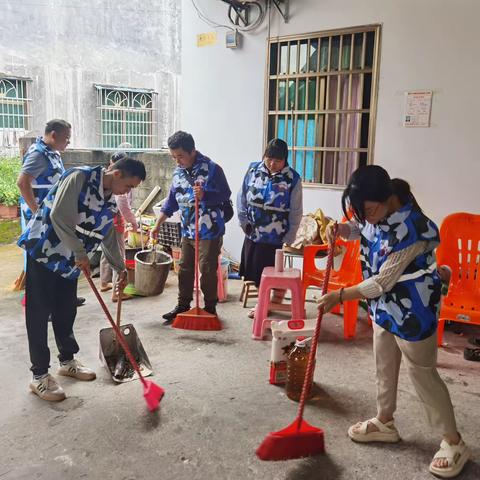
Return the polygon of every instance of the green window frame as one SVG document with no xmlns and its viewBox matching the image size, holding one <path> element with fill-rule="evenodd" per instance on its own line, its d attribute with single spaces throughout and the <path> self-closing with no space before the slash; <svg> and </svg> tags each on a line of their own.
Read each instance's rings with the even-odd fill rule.
<svg viewBox="0 0 480 480">
<path fill-rule="evenodd" d="M 289 145 L 289 161 L 302 177 L 304 184 L 337 187 L 344 187 L 351 173 L 360 165 L 372 163 L 377 94 L 380 32 L 379 24 L 293 36 L 270 38 L 268 42 L 268 56 L 265 106 L 265 141 L 275 138 L 282 138 Z"/>
<path fill-rule="evenodd" d="M 0 77 L 0 129 L 17 130 L 27 130 L 29 127 L 29 108 L 30 100 L 27 94 L 27 79 L 20 79 L 4 77 Z"/>
<path fill-rule="evenodd" d="M 114 149 L 123 143 L 130 143 L 134 149 L 144 149 L 157 148 L 157 142 L 156 99 L 156 93 L 152 90 L 134 89 L 95 85 L 97 92 L 97 102 L 100 144 L 101 148 Z"/>
</svg>

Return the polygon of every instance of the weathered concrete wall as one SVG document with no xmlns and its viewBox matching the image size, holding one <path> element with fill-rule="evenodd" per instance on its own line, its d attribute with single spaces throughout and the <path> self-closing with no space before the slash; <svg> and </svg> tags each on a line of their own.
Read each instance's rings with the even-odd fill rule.
<svg viewBox="0 0 480 480">
<path fill-rule="evenodd" d="M 138 0 L 32 0 L 25 2 L 14 0 L 6 0 L 2 2 L 0 18 L 0 74 L 31 78 L 33 121 L 29 129 L 42 130 L 47 119 L 58 117 L 67 119 L 73 126 L 71 146 L 77 148 L 92 148 L 100 145 L 96 132 L 96 93 L 93 83 L 113 85 L 121 87 L 151 88 L 158 92 L 158 137 L 160 146 L 165 145 L 167 136 L 176 128 L 178 121 L 176 117 L 179 76 L 181 72 L 180 55 L 180 23 L 181 3 L 177 0 L 157 0 L 150 2 Z"/>
<path fill-rule="evenodd" d="M 132 157 L 142 161 L 145 165 L 147 173 L 147 178 L 139 187 L 133 190 L 133 204 L 134 208 L 138 208 L 154 187 L 156 185 L 160 186 L 161 190 L 147 211 L 152 212 L 152 205 L 167 196 L 171 181 L 173 171 L 175 167 L 175 163 L 167 150 L 157 152 L 131 153 Z M 85 165 L 93 166 L 100 165 L 108 165 L 111 153 L 99 150 L 68 149 L 61 155 L 66 169 L 76 166 Z"/>
</svg>

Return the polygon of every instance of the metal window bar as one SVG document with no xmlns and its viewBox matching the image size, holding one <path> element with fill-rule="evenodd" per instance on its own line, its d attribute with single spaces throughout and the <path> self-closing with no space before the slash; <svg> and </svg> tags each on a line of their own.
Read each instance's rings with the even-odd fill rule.
<svg viewBox="0 0 480 480">
<path fill-rule="evenodd" d="M 29 130 L 32 116 L 31 111 L 31 105 L 32 101 L 29 96 L 28 87 L 29 79 L 23 79 L 7 77 L 0 77 L 0 155 L 5 156 L 15 156 L 19 154 L 19 149 L 18 140 Z"/>
<path fill-rule="evenodd" d="M 120 144 L 129 142 L 134 150 L 158 148 L 158 125 L 156 104 L 157 100 L 155 92 L 132 89 L 116 89 L 105 87 L 97 86 L 97 115 L 99 142 L 102 148 L 116 149 Z"/>
<path fill-rule="evenodd" d="M 371 163 L 376 112 L 376 96 L 378 77 L 378 57 L 380 38 L 380 25 L 375 25 L 304 35 L 269 39 L 268 54 L 274 45 L 276 49 L 276 65 L 270 65 L 270 55 L 267 67 L 266 90 L 276 86 L 272 102 L 265 102 L 265 141 L 270 140 L 273 135 L 285 138 L 289 146 L 292 163 L 302 173 L 303 181 L 337 187 L 344 185 L 350 172 L 359 165 L 361 154 L 366 156 L 367 162 Z M 366 91 L 364 77 L 367 73 L 371 78 L 370 102 L 363 106 Z M 368 137 L 364 146 L 361 142 L 362 121 L 369 121 Z M 369 48 L 369 65 L 366 65 L 367 34 L 373 38 L 373 47 Z M 311 145 L 310 120 L 314 123 L 313 146 Z M 314 108 L 310 97 L 315 92 Z M 313 167 L 307 166 L 313 157 Z M 271 98 L 268 90 L 265 98 Z M 311 91 L 310 82 L 314 82 Z M 353 103 L 354 89 L 356 97 Z"/>
</svg>

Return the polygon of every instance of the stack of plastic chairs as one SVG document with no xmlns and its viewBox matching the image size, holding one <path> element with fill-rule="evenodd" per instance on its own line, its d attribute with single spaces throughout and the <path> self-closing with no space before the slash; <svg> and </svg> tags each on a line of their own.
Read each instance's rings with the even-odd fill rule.
<svg viewBox="0 0 480 480">
<path fill-rule="evenodd" d="M 445 321 L 449 321 L 480 325 L 480 215 L 465 213 L 455 213 L 446 217 L 442 223 L 440 230 L 441 243 L 437 250 L 437 265 L 448 265 L 452 272 L 448 293 L 443 300 L 439 316 L 438 335 L 438 345 L 442 344 Z"/>
</svg>

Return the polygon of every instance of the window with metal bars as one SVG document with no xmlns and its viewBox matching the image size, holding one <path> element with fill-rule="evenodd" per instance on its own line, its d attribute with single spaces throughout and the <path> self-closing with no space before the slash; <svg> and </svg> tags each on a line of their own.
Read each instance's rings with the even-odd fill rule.
<svg viewBox="0 0 480 480">
<path fill-rule="evenodd" d="M 123 143 L 129 143 L 136 149 L 157 148 L 157 126 L 155 105 L 156 101 L 156 93 L 150 90 L 130 89 L 121 89 L 105 86 L 95 85 L 97 90 L 98 128 L 101 147 L 114 149 Z"/>
<path fill-rule="evenodd" d="M 350 175 L 358 166 L 370 163 L 373 149 L 380 26 L 374 25 L 291 37 L 273 38 L 269 40 L 266 102 L 266 140 L 281 138 L 289 144 L 289 162 L 298 172 L 305 183 L 344 187 Z"/>
<path fill-rule="evenodd" d="M 31 111 L 30 113 L 31 100 L 28 96 L 27 90 L 28 84 L 28 80 L 14 78 L 0 77 L 0 148 L 3 153 L 10 151 L 14 155 L 18 149 L 18 138 L 22 136 L 30 127 Z"/>
</svg>

